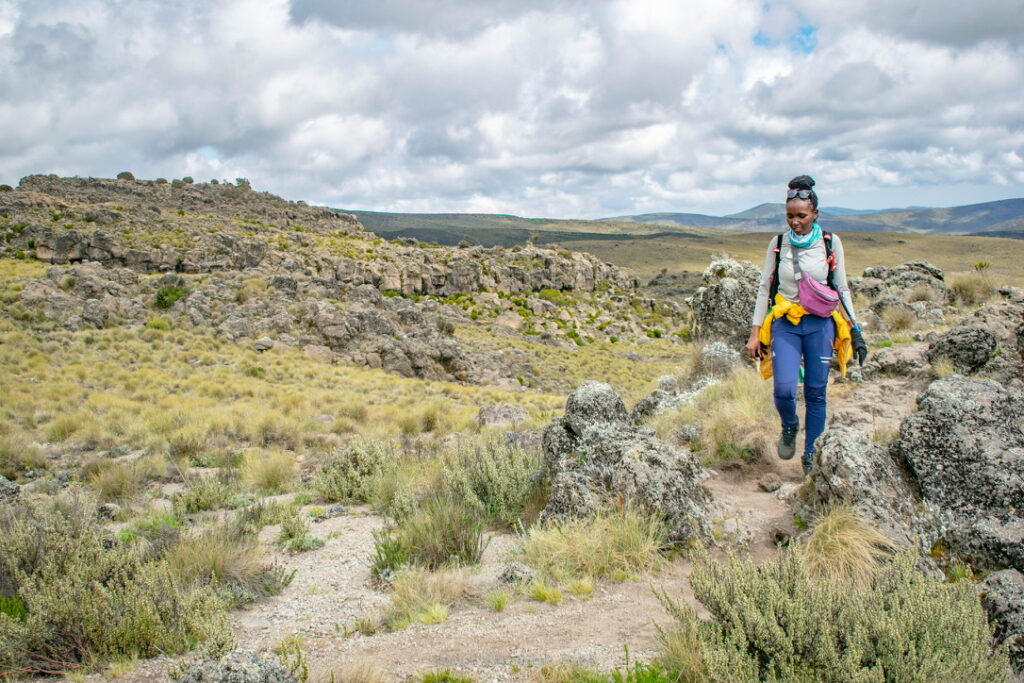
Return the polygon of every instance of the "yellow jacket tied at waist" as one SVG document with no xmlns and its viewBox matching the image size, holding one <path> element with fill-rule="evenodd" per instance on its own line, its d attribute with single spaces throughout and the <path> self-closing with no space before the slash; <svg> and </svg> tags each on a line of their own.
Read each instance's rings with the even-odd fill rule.
<svg viewBox="0 0 1024 683">
<path fill-rule="evenodd" d="M 759 339 L 762 349 L 762 355 L 759 366 L 761 378 L 767 379 L 773 376 L 772 358 L 770 353 L 771 345 L 772 324 L 776 318 L 784 317 L 794 325 L 798 324 L 803 315 L 809 315 L 808 311 L 802 306 L 785 298 L 780 294 L 776 294 L 774 303 L 768 312 L 760 328 Z M 841 374 L 845 377 L 847 373 L 847 365 L 853 354 L 850 324 L 837 309 L 832 312 L 831 317 L 835 324 L 836 332 L 833 346 Z"/>
</svg>

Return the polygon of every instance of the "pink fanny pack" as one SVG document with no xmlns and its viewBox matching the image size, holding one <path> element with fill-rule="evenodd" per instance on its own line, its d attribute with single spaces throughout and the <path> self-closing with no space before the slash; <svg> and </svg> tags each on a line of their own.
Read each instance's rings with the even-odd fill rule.
<svg viewBox="0 0 1024 683">
<path fill-rule="evenodd" d="M 794 275 L 797 281 L 799 304 L 812 315 L 823 317 L 829 317 L 836 308 L 840 300 L 837 292 L 831 288 L 818 282 L 812 277 L 805 275 L 800 268 L 795 248 L 790 247 L 793 260 Z"/>
</svg>

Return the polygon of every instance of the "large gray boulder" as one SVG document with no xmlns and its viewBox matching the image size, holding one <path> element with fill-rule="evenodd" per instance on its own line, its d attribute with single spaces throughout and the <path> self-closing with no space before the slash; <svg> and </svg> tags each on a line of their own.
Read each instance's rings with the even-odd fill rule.
<svg viewBox="0 0 1024 683">
<path fill-rule="evenodd" d="M 996 335 L 982 324 L 971 323 L 959 326 L 941 335 L 930 344 L 927 355 L 929 362 L 934 364 L 942 358 L 946 358 L 951 361 L 955 370 L 961 373 L 971 373 L 980 369 L 992 358 L 997 346 Z"/>
<path fill-rule="evenodd" d="M 721 339 L 734 344 L 742 344 L 748 338 L 760 274 L 759 268 L 749 262 L 724 258 L 712 262 L 703 273 L 703 286 L 698 289 L 690 300 L 694 323 L 694 336 L 698 339 Z"/>
<path fill-rule="evenodd" d="M 906 468 L 921 497 L 930 504 L 949 512 L 956 519 L 951 540 L 961 552 L 971 555 L 981 564 L 994 568 L 1011 567 L 1024 571 L 1024 519 L 1020 516 L 1024 506 L 1024 396 L 993 381 L 951 375 L 931 383 L 918 400 L 918 410 L 904 421 L 894 448 L 895 455 Z"/>
<path fill-rule="evenodd" d="M 297 679 L 277 662 L 244 650 L 236 650 L 218 659 L 210 659 L 194 663 L 183 671 L 177 679 L 181 683 L 297 683 Z"/>
<path fill-rule="evenodd" d="M 702 483 L 706 475 L 690 452 L 677 450 L 657 439 L 652 428 L 633 425 L 618 394 L 608 384 L 587 381 L 568 398 L 565 416 L 552 421 L 544 431 L 543 444 L 545 459 L 552 478 L 551 495 L 543 513 L 544 519 L 581 518 L 592 516 L 609 505 L 623 504 L 662 514 L 669 523 L 672 541 L 682 543 L 708 534 L 710 529 L 708 507 L 712 499 Z"/>
<path fill-rule="evenodd" d="M 0 475 L 0 503 L 10 502 L 17 499 L 20 495 L 20 487 L 16 484 L 12 482 L 2 475 Z"/>
<path fill-rule="evenodd" d="M 988 613 L 990 622 L 995 628 L 994 638 L 996 642 L 1006 646 L 1010 657 L 1011 666 L 1019 680 L 1024 679 L 1024 575 L 1015 570 L 1003 570 L 989 575 L 981 584 L 982 592 L 982 603 Z"/>
<path fill-rule="evenodd" d="M 917 515 L 917 500 L 913 489 L 890 454 L 888 447 L 873 443 L 865 432 L 844 426 L 832 426 L 822 437 L 815 457 L 816 462 L 810 473 L 809 485 L 801 489 L 802 502 L 819 510 L 827 505 L 847 505 L 855 507 L 894 540 L 907 544 L 916 543 L 914 526 Z"/>
</svg>

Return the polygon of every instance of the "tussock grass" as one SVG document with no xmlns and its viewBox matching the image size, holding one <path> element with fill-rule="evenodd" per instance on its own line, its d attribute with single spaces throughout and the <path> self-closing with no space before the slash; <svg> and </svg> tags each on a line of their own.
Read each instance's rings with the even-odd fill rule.
<svg viewBox="0 0 1024 683">
<path fill-rule="evenodd" d="M 975 272 L 952 273 L 949 278 L 949 282 L 955 303 L 964 306 L 977 306 L 986 302 L 994 296 L 997 288 L 996 281 L 986 272 L 973 271 Z"/>
<path fill-rule="evenodd" d="M 806 564 L 809 575 L 815 579 L 832 578 L 844 583 L 860 587 L 867 586 L 871 580 L 885 564 L 895 549 L 896 544 L 848 506 L 837 506 L 825 511 L 815 522 L 806 540 Z"/>
<path fill-rule="evenodd" d="M 793 543 L 776 557 L 759 565 L 733 556 L 726 565 L 704 555 L 690 579 L 696 597 L 710 613 L 710 621 L 700 621 L 692 608 L 661 593 L 660 598 L 676 622 L 662 634 L 662 661 L 669 665 L 678 664 L 689 680 L 746 683 L 768 680 L 790 683 L 809 681 L 887 680 L 914 683 L 1005 680 L 1006 652 L 991 650 L 991 630 L 971 582 L 947 583 L 922 575 L 915 568 L 917 557 L 913 549 L 893 556 L 868 584 L 860 588 L 832 577 L 812 579 L 803 545 Z"/>
<path fill-rule="evenodd" d="M 929 375 L 936 380 L 947 376 L 955 372 L 955 366 L 952 360 L 945 356 L 941 356 L 931 363 L 929 370 Z"/>
<path fill-rule="evenodd" d="M 484 538 L 484 519 L 475 508 L 461 501 L 445 495 L 432 495 L 410 514 L 375 536 L 375 556 L 371 571 L 373 577 L 384 578 L 407 565 L 429 569 L 478 564 L 486 546 Z"/>
<path fill-rule="evenodd" d="M 416 622 L 423 623 L 438 623 L 447 619 L 449 609 L 467 594 L 467 578 L 464 571 L 452 569 L 433 572 L 421 569 L 410 569 L 397 574 L 392 582 L 391 604 L 383 618 L 383 622 L 390 630 L 397 630 Z"/>
<path fill-rule="evenodd" d="M 272 495 L 286 492 L 290 490 L 296 477 L 296 463 L 292 454 L 283 451 L 275 450 L 250 449 L 246 452 L 241 460 L 240 475 L 247 489 L 255 493 L 263 495 Z"/>
<path fill-rule="evenodd" d="M 176 575 L 184 581 L 190 581 L 197 585 L 210 585 L 231 604 L 242 604 L 265 596 L 278 594 L 290 582 L 293 575 L 277 566 L 268 564 L 263 560 L 255 537 L 225 524 L 218 524 L 196 535 L 183 537 L 177 545 L 169 548 L 166 554 L 167 563 Z"/>
<path fill-rule="evenodd" d="M 527 593 L 531 599 L 540 602 L 546 602 L 552 604 L 559 604 L 563 598 L 563 594 L 561 590 L 557 585 L 551 583 L 541 578 L 532 581 L 527 588 Z"/>
<path fill-rule="evenodd" d="M 47 460 L 41 449 L 30 441 L 25 434 L 18 432 L 10 434 L 0 434 L 0 475 L 12 480 L 16 480 L 24 474 L 35 471 L 39 472 L 47 466 Z"/>
<path fill-rule="evenodd" d="M 699 392 L 693 401 L 655 416 L 652 423 L 661 438 L 672 441 L 671 432 L 681 424 L 697 425 L 699 436 L 695 445 L 704 459 L 711 462 L 736 458 L 755 459 L 771 455 L 778 436 L 778 418 L 772 398 L 772 383 L 762 379 L 748 367 L 736 369 L 721 382 L 709 385 Z"/>
<path fill-rule="evenodd" d="M 372 659 L 362 658 L 347 663 L 338 669 L 332 671 L 327 675 L 317 678 L 313 680 L 330 680 L 336 683 L 389 683 L 390 677 L 379 663 Z"/>
<path fill-rule="evenodd" d="M 914 329 L 918 319 L 917 315 L 912 309 L 902 306 L 890 306 L 884 310 L 881 317 L 883 323 L 890 332 L 905 332 Z"/>
<path fill-rule="evenodd" d="M 660 551 L 665 547 L 666 533 L 664 522 L 658 517 L 627 508 L 621 512 L 606 512 L 588 520 L 568 520 L 532 528 L 522 541 L 523 558 L 526 563 L 558 582 L 567 582 L 586 577 L 596 579 L 621 579 L 657 566 L 660 561 Z"/>
<path fill-rule="evenodd" d="M 129 463 L 104 459 L 98 459 L 86 463 L 83 467 L 82 474 L 85 480 L 102 501 L 125 501 L 133 498 L 140 494 L 142 482 L 142 476 L 134 463 Z"/>
</svg>

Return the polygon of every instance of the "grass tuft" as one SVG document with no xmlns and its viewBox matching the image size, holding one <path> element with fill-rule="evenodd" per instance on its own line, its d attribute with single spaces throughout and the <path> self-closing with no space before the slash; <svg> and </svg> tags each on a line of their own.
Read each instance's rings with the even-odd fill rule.
<svg viewBox="0 0 1024 683">
<path fill-rule="evenodd" d="M 837 506 L 826 511 L 818 518 L 808 536 L 806 543 L 806 566 L 811 577 L 817 579 L 828 578 L 859 587 L 865 587 L 885 564 L 895 547 L 892 541 L 876 529 L 849 507 Z"/>
<path fill-rule="evenodd" d="M 623 511 L 607 512 L 588 520 L 570 520 L 532 528 L 522 541 L 523 561 L 558 582 L 565 582 L 583 578 L 621 580 L 630 575 L 655 567 L 660 561 L 660 551 L 665 547 L 666 531 L 664 523 L 660 517 L 627 508 Z"/>
</svg>

